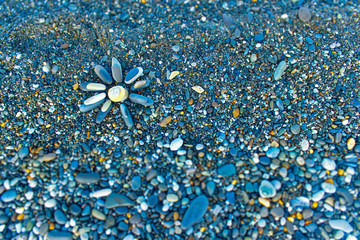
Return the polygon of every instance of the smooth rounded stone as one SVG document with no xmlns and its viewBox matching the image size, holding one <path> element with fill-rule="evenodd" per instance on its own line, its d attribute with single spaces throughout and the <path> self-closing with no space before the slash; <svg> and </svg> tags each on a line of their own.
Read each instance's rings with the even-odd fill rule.
<svg viewBox="0 0 360 240">
<path fill-rule="evenodd" d="M 137 81 L 131 88 L 132 91 L 140 90 L 146 88 L 150 86 L 150 80 L 146 79 L 146 80 Z"/>
<path fill-rule="evenodd" d="M 38 160 L 44 162 L 48 162 L 53 160 L 58 156 L 54 153 L 49 153 L 47 154 L 46 154 L 40 157 Z"/>
<path fill-rule="evenodd" d="M 309 208 L 310 206 L 310 200 L 308 198 L 301 196 L 290 200 L 290 205 L 294 208 L 298 208 L 296 207 L 303 208 Z"/>
<path fill-rule="evenodd" d="M 336 168 L 336 164 L 334 160 L 329 158 L 324 158 L 322 161 L 322 165 L 324 169 L 331 171 L 335 170 Z"/>
<path fill-rule="evenodd" d="M 302 211 L 303 219 L 306 220 L 312 217 L 313 215 L 313 210 L 308 208 L 307 208 Z"/>
<path fill-rule="evenodd" d="M 294 126 L 293 124 L 290 128 L 290 129 L 292 133 L 292 134 L 297 135 L 299 134 L 301 129 L 300 130 L 300 125 L 296 124 Z"/>
<path fill-rule="evenodd" d="M 156 195 L 151 195 L 147 200 L 147 202 L 150 208 L 151 208 L 155 207 L 158 202 L 158 196 Z"/>
<path fill-rule="evenodd" d="M 178 197 L 176 194 L 167 194 L 166 199 L 168 200 L 166 201 L 172 202 L 173 202 L 173 203 L 178 201 L 179 198 Z"/>
<path fill-rule="evenodd" d="M 112 83 L 112 79 L 108 72 L 100 65 L 96 65 L 94 69 L 96 74 L 97 74 L 102 81 L 106 84 L 110 84 Z"/>
<path fill-rule="evenodd" d="M 176 105 L 175 107 L 174 105 L 174 110 L 179 111 L 183 110 L 184 109 L 182 105 Z"/>
<path fill-rule="evenodd" d="M 133 93 L 129 95 L 129 99 L 134 103 L 135 103 L 145 106 L 151 106 L 155 103 L 154 102 L 152 99 L 138 94 Z"/>
<path fill-rule="evenodd" d="M 255 54 L 251 54 L 250 59 L 251 62 L 256 62 L 257 60 L 257 55 Z"/>
<path fill-rule="evenodd" d="M 266 224 L 266 220 L 264 219 L 260 219 L 257 224 L 259 226 L 257 227 L 264 228 L 265 228 Z"/>
<path fill-rule="evenodd" d="M 284 216 L 284 212 L 283 208 L 279 207 L 275 207 L 271 209 L 270 212 L 271 215 L 277 218 L 283 217 Z"/>
<path fill-rule="evenodd" d="M 74 215 L 75 216 L 79 216 L 82 211 L 81 207 L 78 205 L 73 203 L 73 204 L 70 205 L 69 210 L 70 214 Z"/>
<path fill-rule="evenodd" d="M 258 200 L 259 203 L 264 206 L 268 208 L 270 208 L 271 203 L 270 202 L 269 200 L 261 197 L 259 197 Z"/>
<path fill-rule="evenodd" d="M 80 89 L 84 91 L 104 91 L 106 90 L 106 86 L 104 84 L 98 83 L 85 82 L 80 84 Z"/>
<path fill-rule="evenodd" d="M 132 189 L 135 191 L 139 190 L 141 187 L 141 177 L 139 176 L 135 176 L 132 178 L 131 185 Z"/>
<path fill-rule="evenodd" d="M 347 189 L 343 188 L 339 188 L 336 190 L 336 194 L 343 198 L 344 198 L 346 206 L 352 206 L 354 202 L 353 196 L 351 195 Z"/>
<path fill-rule="evenodd" d="M 112 71 L 112 75 L 113 79 L 117 82 L 121 82 L 123 77 L 122 74 L 122 67 L 120 63 L 117 59 L 113 57 L 112 60 L 112 65 L 111 69 Z"/>
<path fill-rule="evenodd" d="M 343 231 L 347 233 L 351 233 L 353 231 L 353 227 L 345 220 L 340 219 L 336 220 L 333 219 L 329 221 L 329 224 L 332 229 L 339 230 Z"/>
<path fill-rule="evenodd" d="M 302 151 L 307 151 L 309 149 L 310 145 L 309 141 L 306 139 L 302 139 L 300 143 L 300 147 Z"/>
<path fill-rule="evenodd" d="M 207 197 L 203 195 L 202 195 L 192 200 L 192 201 L 189 207 L 186 211 L 181 223 L 181 227 L 183 230 L 187 230 L 189 228 L 193 225 L 197 223 L 202 219 L 206 212 L 208 208 L 209 202 Z"/>
<path fill-rule="evenodd" d="M 113 102 L 122 102 L 126 100 L 128 98 L 129 94 L 128 90 L 125 88 L 121 86 L 114 86 L 108 90 L 108 95 L 109 99 Z"/>
<path fill-rule="evenodd" d="M 308 46 L 308 50 L 311 52 L 315 52 L 316 48 L 315 49 L 315 45 L 312 44 Z"/>
<path fill-rule="evenodd" d="M 158 170 L 152 169 L 147 173 L 146 177 L 146 181 L 150 181 L 155 177 L 156 177 L 158 172 L 156 171 Z"/>
<path fill-rule="evenodd" d="M 96 123 L 100 123 L 104 120 L 107 115 L 111 110 L 112 108 L 112 104 L 111 100 L 107 100 L 103 105 L 98 114 L 96 119 Z"/>
<path fill-rule="evenodd" d="M 129 226 L 125 221 L 121 221 L 121 223 L 120 221 L 117 227 L 120 231 L 128 231 L 129 227 Z"/>
<path fill-rule="evenodd" d="M 276 190 L 274 186 L 268 181 L 266 180 L 262 180 L 259 187 L 259 193 L 262 198 L 271 198 L 275 196 L 276 194 Z"/>
<path fill-rule="evenodd" d="M 270 164 L 271 162 L 270 158 L 269 158 L 265 156 L 261 156 L 259 159 L 259 163 L 266 166 Z"/>
<path fill-rule="evenodd" d="M 170 144 L 170 150 L 173 151 L 177 151 L 183 144 L 183 140 L 181 138 L 177 138 L 173 140 Z"/>
<path fill-rule="evenodd" d="M 9 219 L 10 218 L 3 214 L 1 215 L 0 216 L 0 224 L 4 224 L 8 223 Z"/>
<path fill-rule="evenodd" d="M 111 193 L 107 198 L 105 203 L 105 207 L 109 209 L 124 206 L 133 206 L 134 204 L 134 202 L 127 197 L 123 195 L 115 193 Z"/>
<path fill-rule="evenodd" d="M 23 147 L 19 150 L 18 154 L 20 159 L 24 159 L 29 153 L 29 148 L 27 147 Z"/>
<path fill-rule="evenodd" d="M 281 78 L 287 67 L 287 63 L 285 61 L 281 61 L 275 70 L 274 75 L 274 80 L 276 80 L 276 81 L 280 79 L 281 79 Z"/>
<path fill-rule="evenodd" d="M 324 193 L 329 193 L 331 194 L 336 192 L 336 186 L 333 184 L 325 182 L 324 181 L 321 185 L 321 188 L 326 192 Z"/>
<path fill-rule="evenodd" d="M 270 147 L 266 152 L 266 156 L 270 158 L 275 158 L 279 155 L 280 151 L 280 149 L 276 147 Z"/>
<path fill-rule="evenodd" d="M 229 15 L 224 13 L 222 16 L 223 21 L 226 26 L 230 26 L 234 23 L 233 18 Z"/>
<path fill-rule="evenodd" d="M 54 208 L 57 204 L 56 200 L 54 199 L 48 199 L 44 204 L 45 208 Z"/>
<path fill-rule="evenodd" d="M 231 164 L 226 164 L 218 168 L 217 171 L 218 175 L 225 177 L 229 177 L 235 175 L 236 173 L 236 168 L 234 164 L 230 163 Z"/>
<path fill-rule="evenodd" d="M 312 194 L 312 198 L 311 196 L 312 201 L 317 202 L 319 202 L 323 197 L 325 193 L 325 192 L 324 190 L 320 190 Z"/>
<path fill-rule="evenodd" d="M 92 193 L 91 196 L 95 198 L 98 198 L 105 197 L 111 194 L 112 192 L 113 191 L 109 188 L 105 188 L 105 189 L 98 190 Z"/>
<path fill-rule="evenodd" d="M 8 190 L 4 192 L 1 196 L 1 201 L 5 203 L 11 202 L 15 200 L 17 195 L 17 192 L 14 190 Z"/>
<path fill-rule="evenodd" d="M 214 181 L 211 180 L 207 182 L 206 185 L 206 192 L 207 192 L 209 196 L 213 196 L 214 192 L 215 194 L 216 185 Z"/>
<path fill-rule="evenodd" d="M 129 220 L 130 223 L 133 224 L 138 224 L 141 220 L 141 218 L 139 214 L 134 214 Z"/>
<path fill-rule="evenodd" d="M 72 239 L 72 234 L 69 232 L 54 230 L 49 232 L 47 233 L 49 234 L 47 234 L 45 239 L 50 240 L 72 240 L 73 238 Z"/>
<path fill-rule="evenodd" d="M 98 173 L 88 172 L 86 173 L 78 173 L 75 177 L 75 181 L 79 184 L 88 184 L 97 183 L 100 179 L 100 175 Z"/>
<path fill-rule="evenodd" d="M 130 112 L 126 105 L 125 104 L 121 104 L 120 107 L 121 114 L 126 126 L 127 126 L 128 129 L 131 129 L 134 125 L 132 118 L 130 114 Z"/>
<path fill-rule="evenodd" d="M 62 225 L 66 224 L 66 223 L 68 220 L 66 216 L 61 210 L 57 209 L 54 214 L 55 221 L 59 224 Z"/>
<path fill-rule="evenodd" d="M 101 100 L 99 100 L 99 101 L 89 105 L 83 104 L 80 106 L 80 112 L 87 112 L 94 109 L 95 108 L 101 105 L 105 100 L 105 98 Z"/>
<path fill-rule="evenodd" d="M 303 22 L 306 22 L 310 20 L 311 18 L 311 14 L 310 10 L 306 7 L 301 7 L 298 11 L 298 15 L 299 19 Z"/>
<path fill-rule="evenodd" d="M 260 33 L 261 34 L 256 34 L 254 37 L 255 41 L 260 42 L 262 42 L 264 39 L 264 35 Z"/>
<path fill-rule="evenodd" d="M 267 218 L 269 214 L 269 209 L 265 207 L 262 207 L 260 210 L 260 216 L 263 218 Z"/>
<path fill-rule="evenodd" d="M 72 162 L 71 160 L 70 169 L 74 171 L 77 170 L 77 169 L 79 165 L 79 161 L 75 160 L 73 160 Z"/>
<path fill-rule="evenodd" d="M 97 219 L 103 221 L 107 220 L 106 219 L 106 215 L 103 213 L 96 209 L 92 209 L 91 213 L 91 217 L 92 216 Z"/>
<path fill-rule="evenodd" d="M 132 83 L 133 82 L 142 75 L 143 71 L 143 68 L 139 67 L 135 68 L 134 68 L 131 70 L 129 72 L 125 77 L 125 83 L 128 84 Z"/>
</svg>

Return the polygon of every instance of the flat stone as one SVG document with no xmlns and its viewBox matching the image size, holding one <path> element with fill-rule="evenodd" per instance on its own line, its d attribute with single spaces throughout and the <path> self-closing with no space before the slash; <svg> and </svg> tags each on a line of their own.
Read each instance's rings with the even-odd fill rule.
<svg viewBox="0 0 360 240">
<path fill-rule="evenodd" d="M 160 127 L 164 127 L 171 122 L 172 118 L 171 116 L 168 116 L 164 118 L 160 121 L 159 125 Z"/>
<path fill-rule="evenodd" d="M 347 233 L 351 233 L 353 231 L 353 227 L 345 220 L 340 219 L 338 220 L 330 220 L 329 223 L 330 227 L 336 230 L 340 230 L 345 232 Z"/>
<path fill-rule="evenodd" d="M 269 158 L 266 156 L 261 156 L 259 159 L 259 163 L 266 166 L 270 164 L 271 162 L 270 158 Z"/>
<path fill-rule="evenodd" d="M 262 42 L 264 39 L 264 35 L 262 34 L 256 34 L 254 37 L 255 41 L 260 42 Z"/>
<path fill-rule="evenodd" d="M 17 195 L 17 192 L 14 190 L 8 190 L 4 192 L 1 196 L 1 201 L 5 203 L 11 202 L 15 200 Z"/>
<path fill-rule="evenodd" d="M 139 190 L 141 187 L 141 177 L 139 176 L 135 176 L 132 178 L 131 185 L 132 189 L 135 191 Z"/>
<path fill-rule="evenodd" d="M 40 157 L 39 156 L 39 161 L 48 162 L 53 160 L 58 156 L 54 153 L 49 153 L 44 155 Z"/>
<path fill-rule="evenodd" d="M 302 139 L 300 142 L 300 147 L 302 151 L 307 151 L 309 149 L 310 145 L 309 141 L 306 139 Z"/>
<path fill-rule="evenodd" d="M 83 91 L 104 91 L 106 90 L 106 86 L 104 84 L 98 83 L 84 82 L 80 84 L 80 89 Z"/>
<path fill-rule="evenodd" d="M 312 194 L 312 201 L 317 202 L 319 202 L 323 197 L 325 193 L 325 192 L 324 190 L 320 190 Z"/>
<path fill-rule="evenodd" d="M 331 194 L 336 192 L 336 186 L 333 184 L 327 182 L 323 182 L 321 185 L 321 187 L 326 193 L 330 193 Z"/>
<path fill-rule="evenodd" d="M 306 7 L 301 7 L 298 11 L 298 15 L 299 19 L 303 22 L 308 22 L 311 18 L 311 14 L 310 10 Z"/>
<path fill-rule="evenodd" d="M 18 154 L 20 159 L 24 159 L 29 153 L 29 148 L 27 147 L 23 147 L 19 150 Z"/>
<path fill-rule="evenodd" d="M 131 90 L 134 91 L 143 89 L 149 87 L 151 82 L 149 81 L 151 80 L 145 79 L 147 80 L 137 81 L 131 88 Z"/>
<path fill-rule="evenodd" d="M 61 225 L 67 224 L 66 223 L 68 220 L 66 216 L 61 210 L 57 209 L 54 214 L 54 218 L 57 223 Z"/>
<path fill-rule="evenodd" d="M 121 231 L 128 231 L 129 227 L 129 226 L 126 222 L 122 221 L 118 224 L 117 228 Z"/>
<path fill-rule="evenodd" d="M 105 189 L 98 190 L 94 192 L 93 192 L 91 196 L 97 198 L 105 197 L 111 194 L 112 192 L 113 191 L 109 188 L 105 188 Z"/>
<path fill-rule="evenodd" d="M 304 221 L 305 220 L 306 220 L 312 217 L 313 215 L 313 210 L 312 210 L 308 208 L 307 208 L 305 209 L 304 209 L 302 213 Z"/>
<path fill-rule="evenodd" d="M 287 67 L 287 63 L 285 61 L 281 61 L 275 70 L 274 74 L 274 78 L 276 81 L 280 79 L 281 79 L 281 78 Z"/>
<path fill-rule="evenodd" d="M 97 173 L 89 172 L 85 172 L 87 173 L 78 173 L 75 177 L 75 181 L 80 184 L 88 184 L 97 183 L 100 179 L 100 175 Z"/>
<path fill-rule="evenodd" d="M 117 59 L 113 57 L 112 60 L 112 65 L 111 69 L 112 71 L 112 75 L 113 79 L 117 82 L 121 82 L 123 77 L 122 74 L 122 67 L 120 63 Z"/>
<path fill-rule="evenodd" d="M 133 224 L 138 224 L 141 220 L 141 219 L 140 215 L 136 213 L 136 214 L 133 215 L 129 220 L 130 223 Z"/>
<path fill-rule="evenodd" d="M 271 209 L 270 212 L 271 215 L 277 218 L 283 217 L 284 216 L 284 212 L 283 208 L 279 207 L 275 207 Z"/>
<path fill-rule="evenodd" d="M 309 208 L 310 206 L 310 200 L 308 198 L 301 196 L 290 200 L 290 205 L 294 208 L 298 207 L 301 208 Z"/>
<path fill-rule="evenodd" d="M 181 138 L 177 138 L 173 140 L 170 144 L 170 150 L 173 151 L 177 151 L 183 144 L 183 140 Z"/>
<path fill-rule="evenodd" d="M 46 237 L 47 240 L 72 240 L 73 238 L 72 239 L 72 234 L 69 232 L 54 230 L 49 232 L 48 233 Z"/>
<path fill-rule="evenodd" d="M 280 151 L 280 149 L 276 147 L 270 147 L 266 152 L 266 156 L 270 158 L 275 158 L 279 155 Z"/>
<path fill-rule="evenodd" d="M 217 171 L 218 175 L 220 175 L 224 177 L 228 177 L 232 176 L 236 174 L 236 168 L 234 164 L 230 163 L 231 164 L 226 164 L 218 168 Z"/>
<path fill-rule="evenodd" d="M 156 206 L 158 202 L 158 196 L 156 195 L 152 195 L 148 198 L 147 202 L 149 207 L 152 208 Z"/>
<path fill-rule="evenodd" d="M 167 194 L 166 198 L 168 202 L 177 202 L 179 198 L 178 197 L 176 194 Z"/>
<path fill-rule="evenodd" d="M 75 216 L 79 216 L 82 211 L 81 207 L 78 205 L 73 203 L 73 204 L 70 205 L 69 210 L 70 214 L 74 215 Z"/>
<path fill-rule="evenodd" d="M 154 103 L 154 101 L 150 98 L 137 94 L 133 93 L 132 92 L 129 96 L 130 102 L 131 100 L 134 104 L 135 103 L 145 106 L 152 106 Z"/>
<path fill-rule="evenodd" d="M 111 110 L 112 108 L 112 104 L 111 100 L 107 100 L 103 105 L 100 110 L 98 114 L 96 119 L 96 123 L 98 123 L 98 124 L 102 122 Z"/>
<path fill-rule="evenodd" d="M 57 204 L 56 200 L 54 199 L 48 199 L 44 204 L 45 208 L 54 208 Z"/>
<path fill-rule="evenodd" d="M 202 219 L 206 212 L 208 208 L 209 202 L 207 197 L 203 195 L 202 195 L 192 200 L 192 201 L 183 218 L 181 223 L 181 227 L 183 230 L 187 230 L 189 228 L 193 225 L 197 223 Z"/>
<path fill-rule="evenodd" d="M 129 71 L 129 72 L 125 77 L 125 83 L 128 84 L 132 83 L 133 82 L 138 78 L 140 77 L 143 72 L 143 68 L 139 67 L 135 68 Z"/>
<path fill-rule="evenodd" d="M 109 209 L 124 206 L 133 206 L 134 204 L 134 202 L 127 197 L 123 195 L 115 193 L 111 193 L 107 198 L 105 203 L 105 207 Z"/>
<path fill-rule="evenodd" d="M 91 214 L 93 217 L 99 220 L 104 221 L 106 220 L 106 215 L 98 210 L 96 209 L 92 209 Z"/>
<path fill-rule="evenodd" d="M 259 193 L 262 198 L 271 198 L 275 196 L 276 194 L 276 190 L 274 186 L 268 181 L 266 180 L 262 180 L 260 185 L 259 188 Z"/>
<path fill-rule="evenodd" d="M 126 126 L 127 126 L 128 129 L 131 129 L 132 128 L 134 124 L 129 110 L 125 104 L 121 104 L 120 107 L 121 114 Z"/>
<path fill-rule="evenodd" d="M 109 73 L 100 65 L 96 65 L 94 69 L 95 72 L 99 77 L 105 84 L 110 84 L 112 83 L 112 79 Z"/>
<path fill-rule="evenodd" d="M 324 169 L 331 171 L 335 170 L 336 168 L 336 164 L 334 160 L 329 158 L 324 158 L 322 161 L 322 165 Z"/>
</svg>

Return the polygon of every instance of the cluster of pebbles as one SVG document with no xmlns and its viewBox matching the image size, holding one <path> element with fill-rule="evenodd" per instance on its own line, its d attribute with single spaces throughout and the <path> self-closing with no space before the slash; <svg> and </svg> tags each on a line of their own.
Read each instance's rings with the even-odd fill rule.
<svg viewBox="0 0 360 240">
<path fill-rule="evenodd" d="M 0 72 L 1 76 L 0 109 L 0 239 L 82 239 L 339 239 L 354 240 L 360 238 L 359 164 L 360 144 L 359 45 L 358 4 L 342 1 L 130 1 L 88 1 L 82 2 L 54 1 L 30 2 L 8 1 L 0 5 Z M 124 79 L 125 84 L 136 83 L 128 90 L 122 83 L 122 69 L 129 70 Z M 89 97 L 89 91 L 101 92 Z"/>
</svg>

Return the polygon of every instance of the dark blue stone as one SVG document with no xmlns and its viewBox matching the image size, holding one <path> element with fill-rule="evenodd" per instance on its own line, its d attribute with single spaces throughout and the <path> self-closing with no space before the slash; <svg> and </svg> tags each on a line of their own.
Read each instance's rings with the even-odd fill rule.
<svg viewBox="0 0 360 240">
<path fill-rule="evenodd" d="M 74 171 L 78 168 L 79 164 L 80 163 L 76 160 L 73 160 L 70 165 L 70 169 Z"/>
<path fill-rule="evenodd" d="M 80 214 L 82 210 L 79 205 L 72 203 L 74 204 L 71 204 L 69 208 L 69 212 L 73 215 L 76 216 L 80 215 Z"/>
<path fill-rule="evenodd" d="M 193 200 L 192 201 L 183 218 L 181 224 L 182 229 L 186 230 L 192 226 L 193 225 L 197 223 L 202 219 L 206 212 L 208 208 L 209 203 L 208 199 L 205 195 L 201 195 Z"/>
<path fill-rule="evenodd" d="M 232 190 L 231 192 L 226 192 L 225 197 L 226 195 L 226 199 L 230 204 L 234 205 L 235 203 L 235 194 Z"/>
<path fill-rule="evenodd" d="M 100 110 L 97 116 L 96 123 L 98 123 L 102 122 L 109 112 L 111 111 L 112 107 L 112 103 L 110 103 L 110 106 L 106 109 L 104 110 L 106 111 L 102 111 L 103 109 Z"/>
<path fill-rule="evenodd" d="M 149 207 L 151 208 L 155 207 L 158 202 L 158 196 L 156 195 L 152 195 L 148 198 L 147 202 Z"/>
<path fill-rule="evenodd" d="M 263 165 L 269 165 L 271 161 L 270 158 L 269 158 L 265 156 L 262 156 L 259 158 L 259 162 Z"/>
</svg>

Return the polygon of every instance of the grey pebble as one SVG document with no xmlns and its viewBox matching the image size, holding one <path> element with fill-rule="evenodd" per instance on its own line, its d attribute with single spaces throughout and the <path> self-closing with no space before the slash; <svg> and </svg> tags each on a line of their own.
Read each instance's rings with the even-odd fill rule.
<svg viewBox="0 0 360 240">
<path fill-rule="evenodd" d="M 296 124 L 294 125 L 292 125 L 290 129 L 292 133 L 292 134 L 296 135 L 300 133 L 300 125 Z"/>
<path fill-rule="evenodd" d="M 283 217 L 284 215 L 284 209 L 280 207 L 275 207 L 271 209 L 270 212 L 271 215 L 277 218 Z"/>
<path fill-rule="evenodd" d="M 298 10 L 298 14 L 299 18 L 302 22 L 306 22 L 310 20 L 311 18 L 311 14 L 310 10 L 306 7 L 302 7 Z"/>
<path fill-rule="evenodd" d="M 211 180 L 207 182 L 206 185 L 206 190 L 209 196 L 213 196 L 214 193 L 216 188 L 216 185 L 214 181 Z"/>
<path fill-rule="evenodd" d="M 125 104 L 121 104 L 120 106 L 120 110 L 122 115 L 122 117 L 125 123 L 129 130 L 130 129 L 132 128 L 134 124 L 129 110 Z"/>
<path fill-rule="evenodd" d="M 132 178 L 131 185 L 132 189 L 135 191 L 139 190 L 141 186 L 141 177 L 139 176 L 135 176 Z"/>
<path fill-rule="evenodd" d="M 132 93 L 129 96 L 130 101 L 131 101 L 138 104 L 145 106 L 151 106 L 155 103 L 154 102 L 153 100 L 149 98 L 138 94 Z"/>
<path fill-rule="evenodd" d="M 97 183 L 100 179 L 100 175 L 97 173 L 87 172 L 89 173 L 78 173 L 75 178 L 75 181 L 80 184 L 88 184 Z"/>
<path fill-rule="evenodd" d="M 99 77 L 105 84 L 110 84 L 112 83 L 112 79 L 108 72 L 100 65 L 96 65 L 94 69 L 95 72 Z"/>
<path fill-rule="evenodd" d="M 46 239 L 49 240 L 72 240 L 72 234 L 69 232 L 54 230 L 52 231 L 51 231 L 47 234 Z"/>
<path fill-rule="evenodd" d="M 274 74 L 274 78 L 276 81 L 280 79 L 281 79 L 281 78 L 287 67 L 287 65 L 285 61 L 281 61 L 275 70 Z"/>
<path fill-rule="evenodd" d="M 127 197 L 123 195 L 115 193 L 111 193 L 107 198 L 105 203 L 105 207 L 109 209 L 124 206 L 133 206 L 134 204 L 134 202 Z"/>
</svg>

